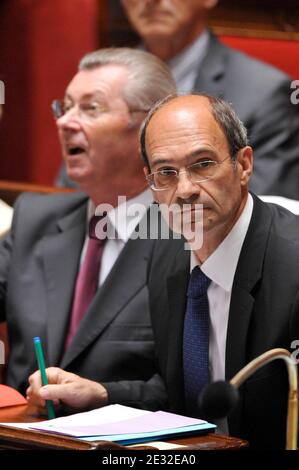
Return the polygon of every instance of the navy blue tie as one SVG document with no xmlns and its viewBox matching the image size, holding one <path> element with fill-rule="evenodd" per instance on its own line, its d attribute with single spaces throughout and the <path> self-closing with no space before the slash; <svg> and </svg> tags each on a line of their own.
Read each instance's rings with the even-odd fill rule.
<svg viewBox="0 0 299 470">
<path fill-rule="evenodd" d="M 207 290 L 211 281 L 201 270 L 197 265 L 192 271 L 189 282 L 187 296 L 187 304 L 184 323 L 183 348 L 183 358 L 184 380 L 186 408 L 189 414 L 194 415 L 198 414 L 198 409 L 197 400 L 201 390 L 209 381 L 209 307 L 207 294 Z"/>
</svg>

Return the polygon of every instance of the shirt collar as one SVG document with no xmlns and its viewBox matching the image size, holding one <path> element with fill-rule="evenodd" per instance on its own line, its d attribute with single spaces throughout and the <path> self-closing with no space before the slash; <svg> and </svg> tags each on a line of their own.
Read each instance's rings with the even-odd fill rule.
<svg viewBox="0 0 299 470">
<path fill-rule="evenodd" d="M 207 30 L 204 30 L 196 40 L 194 41 L 181 52 L 177 55 L 167 62 L 168 66 L 169 66 L 176 83 L 178 83 L 191 72 L 195 70 L 196 72 L 199 65 L 204 57 L 208 45 L 209 39 L 209 34 Z"/>
<path fill-rule="evenodd" d="M 239 218 L 232 229 L 222 242 L 216 249 L 200 267 L 204 274 L 208 277 L 215 283 L 221 287 L 226 291 L 231 291 L 236 270 L 241 250 L 251 219 L 253 208 L 253 197 L 249 194 L 244 208 Z M 199 264 L 195 255 L 191 250 L 191 269 L 192 269 Z"/>
<path fill-rule="evenodd" d="M 123 201 L 116 207 L 107 212 L 107 216 L 112 226 L 115 230 L 117 234 L 117 238 L 122 240 L 124 243 L 128 241 L 134 230 L 145 214 L 152 202 L 152 195 L 151 190 L 148 188 L 133 198 Z M 88 221 L 95 212 L 95 207 L 92 201 L 89 199 L 88 208 Z"/>
<path fill-rule="evenodd" d="M 208 30 L 204 30 L 196 39 L 181 52 L 167 62 L 177 86 L 177 89 L 181 92 L 192 92 L 198 69 L 205 55 L 208 45 L 210 36 Z M 146 50 L 144 43 L 140 43 L 137 47 L 141 50 Z"/>
</svg>

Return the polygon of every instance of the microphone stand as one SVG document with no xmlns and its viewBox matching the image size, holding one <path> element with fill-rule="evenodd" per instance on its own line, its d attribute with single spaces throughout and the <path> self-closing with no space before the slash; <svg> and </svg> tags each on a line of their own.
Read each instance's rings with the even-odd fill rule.
<svg viewBox="0 0 299 470">
<path fill-rule="evenodd" d="M 297 395 L 298 391 L 296 362 L 292 357 L 290 352 L 285 349 L 277 348 L 268 351 L 253 360 L 242 369 L 231 379 L 230 383 L 234 386 L 238 388 L 246 379 L 263 366 L 277 359 L 283 359 L 287 366 L 288 371 L 289 389 L 288 402 L 287 423 L 286 446 L 286 450 L 297 450 L 298 416 L 298 399 Z"/>
</svg>

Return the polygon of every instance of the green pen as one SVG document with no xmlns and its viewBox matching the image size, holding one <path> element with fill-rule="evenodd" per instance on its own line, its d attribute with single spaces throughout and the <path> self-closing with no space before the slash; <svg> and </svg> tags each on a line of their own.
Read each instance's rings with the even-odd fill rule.
<svg viewBox="0 0 299 470">
<path fill-rule="evenodd" d="M 40 337 L 34 337 L 33 339 L 37 360 L 41 375 L 41 379 L 42 385 L 47 385 L 48 381 L 46 373 L 44 358 L 43 353 Z M 52 401 L 53 400 L 46 400 L 46 406 L 48 415 L 48 419 L 52 419 L 56 417 L 55 414 L 54 405 Z"/>
</svg>

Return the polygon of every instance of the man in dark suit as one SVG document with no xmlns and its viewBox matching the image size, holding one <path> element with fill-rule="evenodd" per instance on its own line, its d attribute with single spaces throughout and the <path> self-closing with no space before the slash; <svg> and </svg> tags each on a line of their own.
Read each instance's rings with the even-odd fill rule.
<svg viewBox="0 0 299 470">
<path fill-rule="evenodd" d="M 299 200 L 299 107 L 291 103 L 290 77 L 273 67 L 223 45 L 206 27 L 206 18 L 210 9 L 217 5 L 217 0 L 139 0 L 122 0 L 122 4 L 133 27 L 141 37 L 145 49 L 159 57 L 168 64 L 176 81 L 178 90 L 189 93 L 195 91 L 206 93 L 217 96 L 232 104 L 235 110 L 248 129 L 250 143 L 255 150 L 255 161 L 253 174 L 250 183 L 250 188 L 257 194 L 279 195 Z"/>
<path fill-rule="evenodd" d="M 146 211 L 152 199 L 145 182 L 138 147 L 138 130 L 146 111 L 157 101 L 176 88 L 167 67 L 158 59 L 150 54 L 132 49 L 100 49 L 84 57 L 80 63 L 79 70 L 68 86 L 62 102 L 55 101 L 54 108 L 62 151 L 68 173 L 84 193 L 64 194 L 50 196 L 24 195 L 16 204 L 11 234 L 0 244 L 0 318 L 8 323 L 10 350 L 7 372 L 7 384 L 17 388 L 22 392 L 26 391 L 28 377 L 37 367 L 32 338 L 40 335 L 44 346 L 47 365 L 62 367 L 70 373 L 80 374 L 83 378 L 79 382 L 79 395 L 84 399 L 84 391 L 93 383 L 93 397 L 85 401 L 85 407 L 121 402 L 154 408 L 163 406 L 165 396 L 163 388 L 151 388 L 151 380 L 155 373 L 154 345 L 149 312 L 146 281 L 147 267 L 152 248 L 152 240 L 131 239 L 131 234 L 142 216 L 126 209 L 142 204 Z M 96 292 L 79 323 L 76 316 L 77 294 L 82 284 L 81 273 L 89 252 L 88 222 L 99 204 L 105 204 L 106 220 L 115 230 L 116 236 L 105 241 L 100 265 L 97 269 Z M 125 197 L 126 203 L 119 203 L 119 196 Z M 60 369 L 55 369 L 57 373 L 64 374 Z"/>
<path fill-rule="evenodd" d="M 150 304 L 160 373 L 166 383 L 170 409 L 176 412 L 200 415 L 197 400 L 204 381 L 230 379 L 249 361 L 271 348 L 282 347 L 292 351 L 296 346 L 299 335 L 299 218 L 277 205 L 264 203 L 247 191 L 253 164 L 253 152 L 247 141 L 246 130 L 230 107 L 224 101 L 208 96 L 191 95 L 169 98 L 155 108 L 146 119 L 141 132 L 142 153 L 147 167 L 147 177 L 156 200 L 162 207 L 174 205 L 173 216 L 173 227 L 184 235 L 188 242 L 187 246 L 180 240 L 160 240 L 154 250 L 149 277 Z M 261 369 L 242 386 L 240 402 L 228 419 L 219 423 L 220 430 L 249 440 L 251 447 L 270 448 L 281 448 L 285 447 L 287 394 L 287 373 L 281 361 L 276 361 Z M 206 283 L 203 291 L 196 291 Z"/>
</svg>

